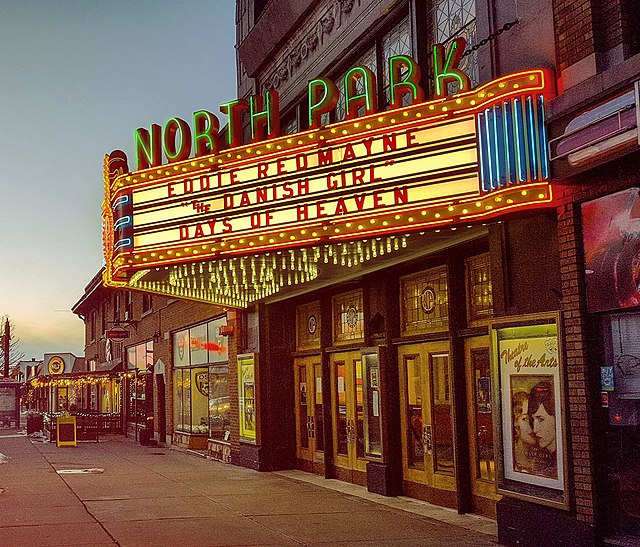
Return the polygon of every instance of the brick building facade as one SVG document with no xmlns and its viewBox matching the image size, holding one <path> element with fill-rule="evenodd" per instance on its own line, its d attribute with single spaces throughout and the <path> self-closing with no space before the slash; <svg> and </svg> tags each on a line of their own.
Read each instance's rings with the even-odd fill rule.
<svg viewBox="0 0 640 547">
<path fill-rule="evenodd" d="M 359 484 L 384 495 L 404 495 L 497 519 L 501 543 L 515 545 L 596 545 L 606 539 L 639 535 L 640 512 L 634 502 L 640 492 L 640 466 L 636 457 L 640 424 L 633 359 L 640 359 L 633 342 L 640 299 L 620 287 L 640 281 L 638 256 L 630 256 L 628 244 L 614 260 L 587 267 L 602 250 L 595 222 L 625 200 L 627 224 L 606 241 L 605 252 L 640 237 L 635 227 L 638 147 L 636 79 L 640 73 L 638 14 L 630 0 L 547 0 L 537 3 L 517 1 L 322 0 L 318 2 L 237 0 L 238 98 L 279 91 L 281 133 L 309 135 L 307 82 L 321 76 L 336 81 L 342 97 L 321 124 L 342 128 L 348 106 L 344 101 L 345 75 L 354 65 L 367 66 L 377 77 L 380 121 L 390 102 L 388 63 L 391 56 L 411 56 L 420 66 L 427 101 L 434 99 L 433 43 L 450 46 L 461 36 L 468 44 L 459 66 L 477 88 L 513 74 L 541 68 L 554 76 L 557 97 L 537 97 L 540 106 L 527 111 L 531 119 L 544 111 L 549 144 L 523 163 L 541 179 L 549 161 L 552 199 L 469 224 L 458 217 L 445 227 L 337 244 L 316 243 L 317 258 L 324 252 L 324 268 L 313 282 L 292 281 L 291 275 L 317 266 L 308 255 L 290 255 L 289 282 L 273 294 L 235 310 L 158 295 L 104 287 L 96 276 L 74 310 L 87 320 L 86 359 L 103 363 L 104 332 L 115 321 L 130 331 L 120 350 L 125 371 L 139 368 L 128 357 L 130 349 L 152 342 L 152 379 L 154 431 L 158 440 L 205 450 L 225 461 L 266 471 L 295 468 Z M 547 371 L 510 369 L 509 361 L 531 348 Z M 208 400 L 208 411 L 194 420 L 196 387 Z M 113 312 L 118 294 L 131 305 L 127 317 Z M 496 153 L 496 165 L 511 153 L 508 143 Z M 244 116 L 244 143 L 250 143 L 251 120 Z M 163 376 L 165 404 L 159 404 L 159 378 Z M 228 387 L 224 395 L 212 396 L 221 381 Z M 545 119 L 530 124 L 545 135 Z M 162 293 L 155 277 L 148 290 Z M 522 138 L 534 143 L 534 129 Z M 194 446 L 207 436 L 209 445 Z M 452 197 L 444 206 L 460 205 Z M 221 365 L 220 346 L 227 354 Z M 477 120 L 489 119 L 488 109 Z"/>
</svg>

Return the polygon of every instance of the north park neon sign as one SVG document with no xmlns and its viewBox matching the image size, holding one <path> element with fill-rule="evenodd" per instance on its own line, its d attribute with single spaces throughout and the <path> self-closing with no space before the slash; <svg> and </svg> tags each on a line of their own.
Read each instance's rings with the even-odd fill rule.
<svg viewBox="0 0 640 547">
<path fill-rule="evenodd" d="M 175 117 L 168 120 L 163 127 L 153 123 L 149 130 L 142 128 L 135 130 L 134 139 L 138 170 L 159 166 L 165 162 L 172 163 L 184 161 L 191 156 L 200 157 L 220 152 L 224 148 L 242 146 L 242 116 L 249 116 L 252 143 L 280 136 L 280 118 L 278 94 L 276 90 L 266 91 L 265 97 L 254 95 L 248 99 L 237 99 L 220 105 L 220 111 L 227 115 L 226 141 L 220 134 L 220 121 L 214 113 L 204 110 L 194 112 L 192 125 L 180 118 Z M 344 75 L 345 120 L 358 118 L 360 111 L 366 116 L 378 112 L 376 76 L 367 66 L 355 66 Z M 424 92 L 420 84 L 421 70 L 417 63 L 409 56 L 400 55 L 389 58 L 390 109 L 403 106 L 403 101 L 408 97 L 411 105 L 424 101 Z M 449 82 L 456 82 L 460 93 L 470 89 L 470 79 L 458 66 L 467 42 L 461 37 L 452 42 L 447 55 L 443 45 L 437 44 L 433 50 L 434 68 L 433 83 L 436 97 L 445 97 Z M 308 83 L 308 128 L 317 130 L 322 124 L 322 116 L 334 110 L 338 101 L 338 89 L 334 82 L 326 78 L 317 78 Z"/>
<path fill-rule="evenodd" d="M 106 283 L 230 305 L 234 302 L 213 294 L 224 278 L 229 285 L 242 285 L 228 272 L 237 267 L 239 278 L 255 269 L 257 278 L 264 278 L 274 267 L 245 262 L 284 253 L 310 250 L 395 237 L 417 232 L 485 222 L 522 208 L 547 207 L 551 201 L 544 123 L 544 103 L 553 96 L 553 80 L 547 71 L 536 69 L 505 76 L 475 89 L 426 101 L 406 77 L 396 88 L 395 108 L 349 118 L 323 127 L 312 122 L 334 102 L 331 84 L 310 84 L 314 108 L 309 109 L 311 128 L 303 132 L 261 140 L 128 173 L 125 154 L 116 151 L 105 159 L 105 199 L 103 207 Z M 399 106 L 403 92 L 414 98 L 408 106 Z M 363 91 L 359 108 L 366 108 L 366 86 L 357 87 Z M 418 68 L 405 65 L 402 74 L 415 74 Z M 221 273 L 217 268 L 223 264 L 232 265 Z"/>
</svg>

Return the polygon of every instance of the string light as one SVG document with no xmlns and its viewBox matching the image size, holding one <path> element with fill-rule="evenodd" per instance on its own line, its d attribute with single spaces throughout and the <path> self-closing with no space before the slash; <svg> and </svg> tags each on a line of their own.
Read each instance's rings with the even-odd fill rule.
<svg viewBox="0 0 640 547">
<path fill-rule="evenodd" d="M 247 308 L 252 303 L 278 293 L 285 287 L 299 286 L 317 279 L 321 272 L 322 266 L 332 264 L 351 268 L 384 254 L 396 251 L 407 246 L 408 235 L 390 236 L 354 242 L 342 242 L 307 248 L 297 248 L 251 256 L 235 257 L 191 264 L 179 264 L 168 267 L 159 275 L 160 270 L 141 270 L 132 276 L 129 286 L 143 290 L 210 302 L 224 306 Z"/>
</svg>

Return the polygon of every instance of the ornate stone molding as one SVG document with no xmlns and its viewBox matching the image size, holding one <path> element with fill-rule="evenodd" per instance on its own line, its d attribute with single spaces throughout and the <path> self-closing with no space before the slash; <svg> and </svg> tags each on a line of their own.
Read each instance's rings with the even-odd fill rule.
<svg viewBox="0 0 640 547">
<path fill-rule="evenodd" d="M 299 30 L 295 32 L 273 61 L 266 66 L 259 79 L 260 83 L 260 94 L 269 89 L 275 89 L 281 92 L 287 87 L 287 83 L 305 68 L 317 55 L 320 50 L 350 22 L 357 21 L 369 2 L 365 0 L 323 0 L 319 5 L 310 15 Z"/>
</svg>

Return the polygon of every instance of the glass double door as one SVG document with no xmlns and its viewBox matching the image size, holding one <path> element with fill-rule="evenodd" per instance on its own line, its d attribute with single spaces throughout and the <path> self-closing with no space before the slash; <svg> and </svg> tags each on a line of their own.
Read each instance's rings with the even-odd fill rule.
<svg viewBox="0 0 640 547">
<path fill-rule="evenodd" d="M 403 471 L 405 490 L 424 493 L 429 501 L 453 506 L 456 502 L 456 469 L 452 367 L 448 340 L 400 346 L 399 351 Z M 472 501 L 472 511 L 495 517 L 495 492 L 495 472 L 492 412 L 491 377 L 489 353 L 489 342 L 487 337 L 468 338 L 464 344 L 468 441 Z"/>
<path fill-rule="evenodd" d="M 403 431 L 402 440 L 404 481 L 454 493 L 456 488 L 455 475 L 453 412 L 449 344 L 445 342 L 432 342 L 428 343 L 407 345 L 399 348 L 399 361 L 401 377 L 401 424 Z"/>
<path fill-rule="evenodd" d="M 351 482 L 362 483 L 366 478 L 365 474 L 366 470 L 365 424 L 363 359 L 361 351 L 331 354 L 331 377 L 333 409 L 332 413 L 334 440 L 334 463 L 337 478 Z"/>
<path fill-rule="evenodd" d="M 311 357 L 295 358 L 294 363 L 296 420 L 296 453 L 299 467 L 306 471 L 324 474 L 324 428 L 322 382 L 322 369 L 320 355 Z"/>
</svg>

